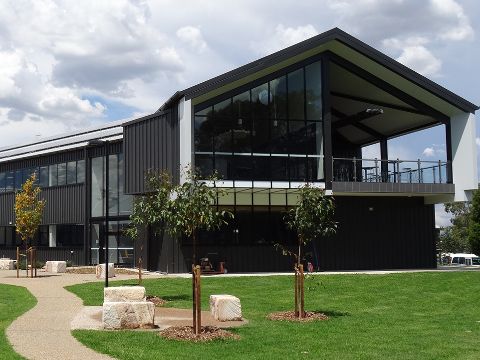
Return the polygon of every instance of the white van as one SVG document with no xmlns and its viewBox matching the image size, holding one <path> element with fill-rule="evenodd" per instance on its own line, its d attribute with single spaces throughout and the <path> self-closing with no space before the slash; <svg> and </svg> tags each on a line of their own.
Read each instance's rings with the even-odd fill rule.
<svg viewBox="0 0 480 360">
<path fill-rule="evenodd" d="M 464 266 L 480 265 L 480 257 L 474 254 L 458 253 L 451 253 L 446 255 L 450 258 L 450 260 L 449 264 L 452 265 L 466 265 Z"/>
</svg>

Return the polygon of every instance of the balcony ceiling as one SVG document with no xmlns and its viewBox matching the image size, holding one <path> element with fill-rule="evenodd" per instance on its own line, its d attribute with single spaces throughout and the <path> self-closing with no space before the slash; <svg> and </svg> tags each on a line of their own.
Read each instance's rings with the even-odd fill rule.
<svg viewBox="0 0 480 360">
<path fill-rule="evenodd" d="M 420 129 L 442 124 L 439 119 L 423 112 L 339 65 L 332 62 L 330 68 L 332 120 L 332 128 L 352 143 L 362 145 L 376 142 L 382 137 L 389 138 Z M 384 113 L 368 116 L 354 116 L 370 110 L 366 109 L 381 109 Z M 344 119 L 351 119 L 351 124 Z"/>
</svg>

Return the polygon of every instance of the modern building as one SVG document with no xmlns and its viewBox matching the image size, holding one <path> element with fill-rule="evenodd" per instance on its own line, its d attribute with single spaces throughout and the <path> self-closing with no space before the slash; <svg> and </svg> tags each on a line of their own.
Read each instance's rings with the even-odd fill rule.
<svg viewBox="0 0 480 360">
<path fill-rule="evenodd" d="M 292 261 L 274 249 L 274 244 L 295 245 L 295 235 L 284 226 L 284 211 L 297 203 L 298 186 L 309 181 L 335 197 L 338 232 L 330 238 L 317 240 L 308 250 L 309 261 L 323 270 L 360 269 L 426 268 L 436 267 L 434 203 L 468 200 L 478 183 L 474 116 L 477 106 L 433 82 L 337 28 L 172 95 L 155 113 L 141 118 L 108 124 L 103 127 L 0 150 L 0 255 L 12 255 L 15 244 L 14 193 L 33 170 L 37 172 L 47 205 L 36 243 L 43 259 L 66 258 L 78 264 L 93 264 L 105 261 L 104 246 L 107 235 L 110 249 L 109 259 L 119 264 L 133 265 L 142 245 L 144 261 L 149 269 L 176 272 L 188 271 L 191 257 L 191 245 L 188 240 L 156 236 L 147 229 L 142 236 L 143 241 L 134 242 L 121 231 L 127 225 L 133 197 L 145 193 L 144 176 L 149 169 L 167 169 L 177 181 L 185 181 L 180 169 L 191 163 L 206 175 L 217 169 L 223 179 L 212 185 L 226 189 L 227 195 L 218 198 L 217 206 L 230 209 L 235 215 L 235 220 L 218 232 L 200 234 L 198 254 L 216 261 L 224 261 L 230 272 L 291 270 Z M 418 131 L 438 126 L 444 133 L 446 158 L 433 161 L 391 158 L 388 153 L 390 140 Z M 380 157 L 372 159 L 362 159 L 362 147 L 379 143 Z"/>
</svg>

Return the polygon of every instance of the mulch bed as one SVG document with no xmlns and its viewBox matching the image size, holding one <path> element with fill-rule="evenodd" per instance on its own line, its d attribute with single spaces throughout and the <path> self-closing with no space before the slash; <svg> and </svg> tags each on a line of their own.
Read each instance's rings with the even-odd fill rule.
<svg viewBox="0 0 480 360">
<path fill-rule="evenodd" d="M 146 301 L 153 302 L 156 307 L 159 307 L 164 306 L 167 302 L 167 301 L 157 296 L 153 296 L 147 295 L 146 297 Z"/>
<path fill-rule="evenodd" d="M 297 318 L 294 311 L 284 311 L 271 313 L 267 316 L 267 319 L 277 321 L 285 321 L 306 322 L 322 320 L 328 320 L 329 318 L 328 316 L 320 312 L 309 312 L 307 311 L 304 318 Z"/>
<path fill-rule="evenodd" d="M 193 327 L 189 326 L 183 326 L 181 327 L 171 327 L 166 329 L 159 332 L 159 335 L 165 338 L 172 340 L 178 340 L 196 342 L 205 342 L 220 339 L 232 339 L 239 340 L 240 336 L 232 333 L 224 329 L 222 329 L 212 326 L 203 326 L 199 335 L 195 335 L 193 332 Z"/>
</svg>

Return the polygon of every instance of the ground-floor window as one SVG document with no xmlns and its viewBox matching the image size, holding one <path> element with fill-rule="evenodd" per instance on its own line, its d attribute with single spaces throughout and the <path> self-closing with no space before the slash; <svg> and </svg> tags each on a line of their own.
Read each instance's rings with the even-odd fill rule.
<svg viewBox="0 0 480 360">
<path fill-rule="evenodd" d="M 108 234 L 109 256 L 108 255 L 109 261 L 119 265 L 130 266 L 134 266 L 134 248 L 133 240 L 126 236 L 124 232 L 129 223 L 128 219 L 121 221 L 109 221 L 107 233 L 106 231 L 104 222 L 91 223 L 91 260 L 92 264 L 96 264 L 104 262 L 105 244 L 105 235 Z"/>
</svg>

